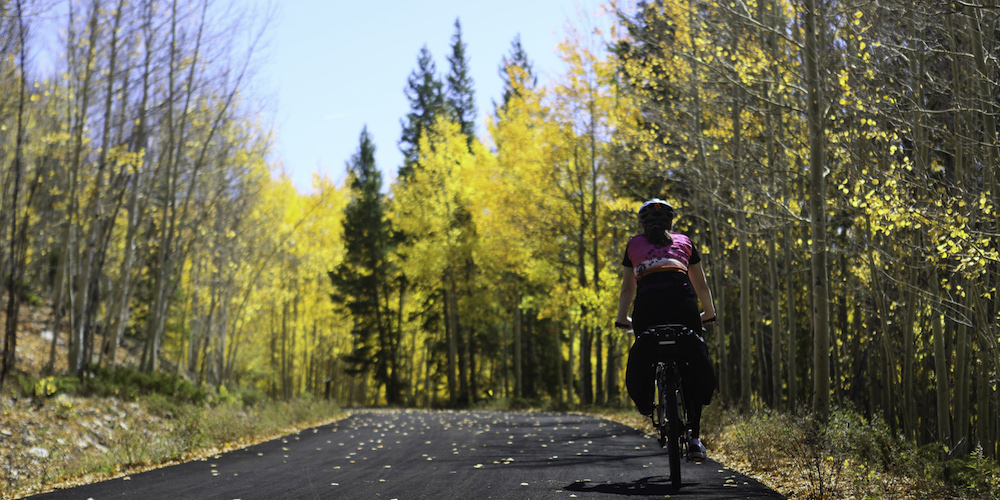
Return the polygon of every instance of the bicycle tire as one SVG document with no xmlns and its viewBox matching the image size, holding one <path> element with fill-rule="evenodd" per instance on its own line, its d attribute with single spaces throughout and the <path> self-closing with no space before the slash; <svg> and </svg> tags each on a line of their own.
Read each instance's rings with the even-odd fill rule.
<svg viewBox="0 0 1000 500">
<path fill-rule="evenodd" d="M 668 372 L 666 378 L 667 382 L 663 388 L 660 401 L 666 411 L 667 423 L 667 434 L 666 438 L 668 451 L 671 483 L 674 488 L 680 488 L 682 484 L 681 471 L 681 452 L 680 439 L 683 432 L 682 423 L 678 414 L 677 385 L 677 380 L 674 373 Z"/>
<path fill-rule="evenodd" d="M 662 364 L 657 366 L 654 380 L 655 406 L 655 419 L 654 423 L 657 430 L 657 436 L 658 442 L 661 448 L 666 445 L 667 435 L 667 418 L 664 394 L 664 384 L 666 379 L 664 372 L 665 368 Z"/>
</svg>

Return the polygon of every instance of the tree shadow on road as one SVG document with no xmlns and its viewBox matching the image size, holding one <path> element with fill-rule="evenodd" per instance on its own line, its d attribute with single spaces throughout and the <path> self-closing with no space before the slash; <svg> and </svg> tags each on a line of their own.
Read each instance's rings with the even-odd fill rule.
<svg viewBox="0 0 1000 500">
<path fill-rule="evenodd" d="M 676 494 L 680 491 L 671 485 L 669 476 L 653 476 L 629 482 L 605 483 L 595 483 L 584 481 L 577 481 L 565 487 L 566 491 L 612 494 L 629 496 L 670 495 Z"/>
</svg>

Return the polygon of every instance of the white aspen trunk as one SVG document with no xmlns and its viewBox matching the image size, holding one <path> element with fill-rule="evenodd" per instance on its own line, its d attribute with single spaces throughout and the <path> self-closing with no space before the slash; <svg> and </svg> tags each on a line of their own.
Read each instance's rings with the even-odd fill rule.
<svg viewBox="0 0 1000 500">
<path fill-rule="evenodd" d="M 823 107 L 824 101 L 819 65 L 820 41 L 822 37 L 819 31 L 825 25 L 817 10 L 817 0 L 804 0 L 805 14 L 805 58 L 806 72 L 805 78 L 808 94 L 807 110 L 809 125 L 810 162 L 809 168 L 811 182 L 810 195 L 810 207 L 812 247 L 813 349 L 813 368 L 814 410 L 821 420 L 828 418 L 830 407 L 830 333 L 829 316 L 825 189 L 826 162 L 825 131 Z"/>
<path fill-rule="evenodd" d="M 91 234 L 86 240 L 87 246 L 78 267 L 73 317 L 70 337 L 68 366 L 70 373 L 81 375 L 85 367 L 86 315 L 88 300 L 89 282 L 91 277 L 94 248 L 94 233 L 98 224 L 91 218 Z M 78 178 L 82 163 L 83 144 L 89 103 L 91 81 L 93 73 L 99 29 L 98 16 L 101 9 L 96 0 L 91 8 L 88 30 L 89 35 L 83 80 L 81 88 L 80 105 L 73 153 L 72 168 Z M 81 232 L 86 229 L 84 218 L 78 217 Z M 79 200 L 73 204 L 79 207 Z M 94 201 L 99 197 L 99 190 Z M 77 197 L 83 194 L 77 192 Z"/>
</svg>

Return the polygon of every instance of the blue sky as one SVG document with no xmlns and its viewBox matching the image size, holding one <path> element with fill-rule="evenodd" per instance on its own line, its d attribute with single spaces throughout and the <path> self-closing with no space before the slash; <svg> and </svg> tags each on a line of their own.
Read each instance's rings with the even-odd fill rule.
<svg viewBox="0 0 1000 500">
<path fill-rule="evenodd" d="M 321 172 L 339 183 L 344 179 L 345 164 L 357 149 L 360 132 L 366 124 L 376 146 L 376 163 L 384 174 L 384 185 L 388 187 L 403 159 L 397 145 L 401 132 L 400 121 L 410 109 L 404 91 L 408 76 L 416 66 L 418 51 L 426 44 L 442 76 L 449 70 L 447 61 L 456 18 L 460 19 L 472 74 L 478 111 L 477 134 L 485 134 L 484 118 L 493 111 L 493 101 L 500 99 L 503 84 L 497 72 L 502 58 L 510 53 L 511 42 L 518 33 L 542 85 L 563 71 L 555 49 L 564 37 L 566 22 L 577 23 L 585 13 L 598 25 L 607 24 L 607 17 L 599 17 L 601 0 L 493 0 L 488 2 L 464 0 L 391 0 L 382 2 L 301 0 L 284 0 L 279 5 L 258 77 L 264 93 L 272 93 L 274 127 L 277 132 L 276 153 L 299 191 L 310 191 L 312 173 Z"/>
</svg>

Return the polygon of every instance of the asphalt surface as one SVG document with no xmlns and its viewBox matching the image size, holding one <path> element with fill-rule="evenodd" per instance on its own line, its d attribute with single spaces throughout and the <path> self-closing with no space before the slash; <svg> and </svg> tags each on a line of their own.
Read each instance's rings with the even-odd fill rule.
<svg viewBox="0 0 1000 500">
<path fill-rule="evenodd" d="M 749 478 L 709 460 L 699 463 L 685 462 L 682 467 L 683 486 L 675 490 L 670 484 L 668 459 L 655 440 L 625 426 L 590 416 L 560 413 L 465 411 L 359 411 L 340 421 L 205 460 L 185 463 L 126 477 L 30 497 L 34 499 L 242 499 L 497 499 L 501 500 L 638 497 L 681 497 L 695 499 L 775 499 L 784 497 Z"/>
</svg>

